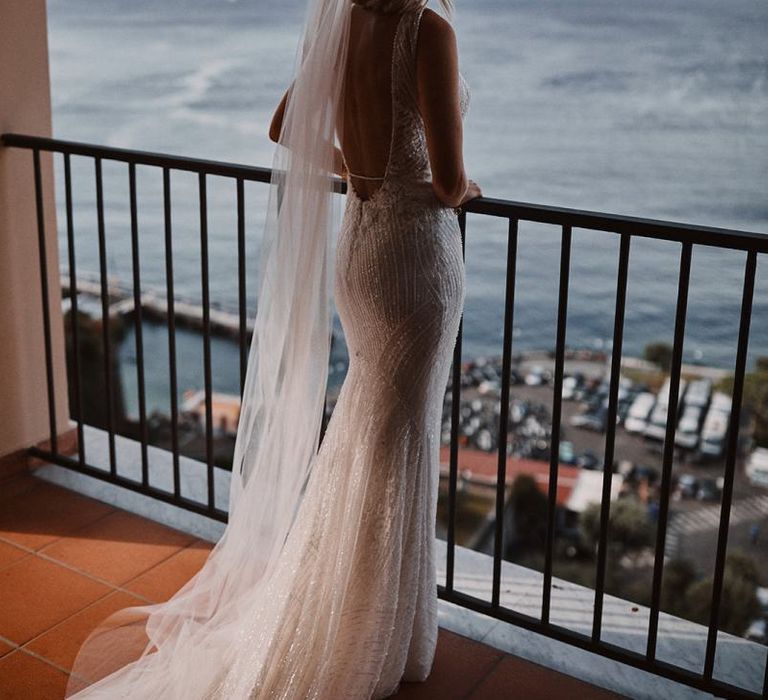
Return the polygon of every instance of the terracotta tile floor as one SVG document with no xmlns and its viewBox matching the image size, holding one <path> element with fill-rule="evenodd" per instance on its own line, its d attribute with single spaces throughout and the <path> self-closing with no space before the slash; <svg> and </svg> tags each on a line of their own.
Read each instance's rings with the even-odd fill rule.
<svg viewBox="0 0 768 700">
<path fill-rule="evenodd" d="M 0 479 L 0 695 L 5 700 L 62 699 L 69 669 L 79 644 L 102 617 L 122 607 L 167 599 L 202 565 L 212 544 L 47 483 L 26 472 Z M 395 698 L 454 700 L 465 699 L 524 698 L 528 700 L 559 698 L 619 698 L 615 694 L 523 660 L 441 628 L 434 668 L 426 683 L 405 684 Z"/>
</svg>

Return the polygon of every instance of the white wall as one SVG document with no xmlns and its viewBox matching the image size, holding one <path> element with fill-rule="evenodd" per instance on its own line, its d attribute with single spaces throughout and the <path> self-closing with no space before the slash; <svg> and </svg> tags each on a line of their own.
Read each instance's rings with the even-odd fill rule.
<svg viewBox="0 0 768 700">
<path fill-rule="evenodd" d="M 0 147 L 0 457 L 45 440 L 49 434 L 37 230 L 32 153 L 28 150 Z M 51 109 L 45 0 L 0 0 L 0 133 L 11 132 L 45 136 L 51 136 Z M 55 386 L 57 395 L 57 433 L 62 434 L 68 431 L 67 390 L 59 282 L 52 163 L 51 154 L 41 153 L 42 170 Z"/>
</svg>

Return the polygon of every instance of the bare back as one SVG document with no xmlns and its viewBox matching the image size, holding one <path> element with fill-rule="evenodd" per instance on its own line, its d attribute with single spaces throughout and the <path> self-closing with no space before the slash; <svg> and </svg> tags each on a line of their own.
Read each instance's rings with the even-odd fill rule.
<svg viewBox="0 0 768 700">
<path fill-rule="evenodd" d="M 393 42 L 401 14 L 383 14 L 369 11 L 359 6 L 353 6 L 351 14 L 349 44 L 346 68 L 345 89 L 342 101 L 340 138 L 341 148 L 350 171 L 358 174 L 377 178 L 383 177 L 387 164 L 392 136 L 392 64 Z M 366 180 L 350 176 L 354 188 L 362 199 L 369 198 L 381 184 L 380 180 Z"/>
<path fill-rule="evenodd" d="M 353 175 L 348 178 L 353 191 L 365 202 L 383 187 L 397 137 L 393 116 L 396 105 L 393 96 L 395 60 L 399 49 L 400 58 L 411 62 L 398 72 L 405 70 L 407 100 L 413 103 L 428 155 L 427 167 L 434 193 L 444 205 L 452 207 L 481 193 L 476 184 L 467 179 L 464 167 L 462 122 L 468 99 L 468 88 L 458 69 L 458 52 L 455 33 L 450 23 L 429 8 L 423 8 L 416 14 L 407 11 L 399 14 L 378 13 L 353 4 L 351 11 L 344 91 L 336 129 L 341 144 L 340 155 Z M 284 94 L 274 113 L 269 130 L 270 139 L 278 143 L 290 88 Z M 407 39 L 397 47 L 398 33 L 404 23 Z M 337 159 L 334 167 L 339 175 L 343 172 L 341 159 Z M 404 21 L 409 13 L 416 21 L 415 26 Z M 403 91 L 402 78 L 399 87 Z"/>
</svg>

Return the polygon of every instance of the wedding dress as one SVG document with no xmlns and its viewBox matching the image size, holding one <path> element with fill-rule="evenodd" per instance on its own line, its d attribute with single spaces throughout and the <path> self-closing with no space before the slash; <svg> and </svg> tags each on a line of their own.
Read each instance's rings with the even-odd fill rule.
<svg viewBox="0 0 768 700">
<path fill-rule="evenodd" d="M 128 666 L 89 688 L 82 698 L 117 698 L 124 688 L 137 689 L 154 698 L 207 697 L 211 699 L 366 700 L 388 697 L 397 691 L 400 681 L 425 681 L 432 668 L 438 634 L 435 556 L 435 533 L 442 406 L 464 298 L 465 278 L 460 230 L 455 210 L 440 203 L 433 191 L 423 123 L 416 102 L 416 42 L 423 8 L 401 14 L 394 37 L 391 75 L 392 135 L 388 162 L 381 183 L 372 196 L 363 200 L 350 184 L 335 253 L 334 296 L 349 352 L 349 367 L 306 486 L 300 506 L 274 569 L 238 612 L 235 636 L 231 626 L 184 648 L 183 663 L 173 663 L 173 651 L 153 667 L 151 654 L 142 659 L 143 686 L 121 684 L 121 675 L 137 673 Z M 468 86 L 460 75 L 461 113 L 465 115 L 469 98 Z"/>
</svg>

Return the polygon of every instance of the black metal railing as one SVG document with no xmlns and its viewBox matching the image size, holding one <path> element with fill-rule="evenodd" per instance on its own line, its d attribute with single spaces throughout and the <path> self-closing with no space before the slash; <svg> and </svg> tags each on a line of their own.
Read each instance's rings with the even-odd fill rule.
<svg viewBox="0 0 768 700">
<path fill-rule="evenodd" d="M 722 602 L 726 555 L 756 271 L 757 256 L 768 253 L 768 234 L 723 229 L 480 197 L 466 205 L 459 219 L 464 246 L 467 212 L 508 220 L 505 307 L 504 317 L 495 538 L 491 600 L 461 592 L 454 587 L 463 318 L 459 328 L 453 360 L 446 577 L 437 592 L 442 599 L 664 677 L 722 696 L 754 700 L 767 695 L 768 669 L 761 694 L 715 679 L 713 675 Z M 215 507 L 213 471 L 207 205 L 207 177 L 216 174 L 236 182 L 237 208 L 240 387 L 242 391 L 247 357 L 244 181 L 270 182 L 269 169 L 14 134 L 3 134 L 3 145 L 32 150 L 37 214 L 51 449 L 30 448 L 31 455 L 225 522 L 227 513 Z M 110 470 L 87 464 L 83 451 L 83 424 L 78 422 L 79 452 L 76 460 L 58 450 L 48 288 L 46 241 L 40 166 L 40 151 L 63 153 L 66 224 L 69 252 L 69 280 L 72 309 L 76 315 L 77 298 L 72 211 L 71 155 L 94 159 L 102 310 L 108 320 L 102 160 L 116 161 L 128 164 L 129 196 L 141 444 L 142 477 L 140 483 L 117 473 L 113 416 L 107 415 Z M 669 518 L 673 456 L 692 254 L 694 245 L 743 251 L 745 264 L 737 348 L 710 613 L 703 672 L 697 673 L 656 658 L 665 543 Z M 630 248 L 633 238 L 671 241 L 681 245 L 674 334 L 670 376 L 671 387 L 662 461 L 661 484 L 647 643 L 644 655 L 602 639 L 610 502 Z M 556 506 L 571 249 L 574 227 L 619 236 L 614 324 L 596 569 L 595 595 L 591 635 L 583 634 L 554 623 L 550 619 Z M 513 610 L 500 604 L 505 486 L 518 231 L 519 221 L 547 223 L 561 228 L 560 264 L 547 517 L 541 615 L 537 617 Z M 198 173 L 202 287 L 208 503 L 202 504 L 181 496 L 177 424 L 173 259 L 170 180 L 172 170 Z M 141 315 L 136 184 L 136 165 L 156 167 L 162 169 L 169 360 L 171 375 L 173 493 L 155 488 L 149 484 Z M 80 377 L 75 358 L 73 378 L 76 411 L 80 394 Z M 112 351 L 106 322 L 103 331 L 104 354 L 108 357 Z M 109 407 L 112 378 L 108 370 L 104 378 Z M 346 182 L 337 181 L 337 192 L 346 193 Z M 73 324 L 73 343 L 77 348 L 77 324 Z"/>
</svg>

